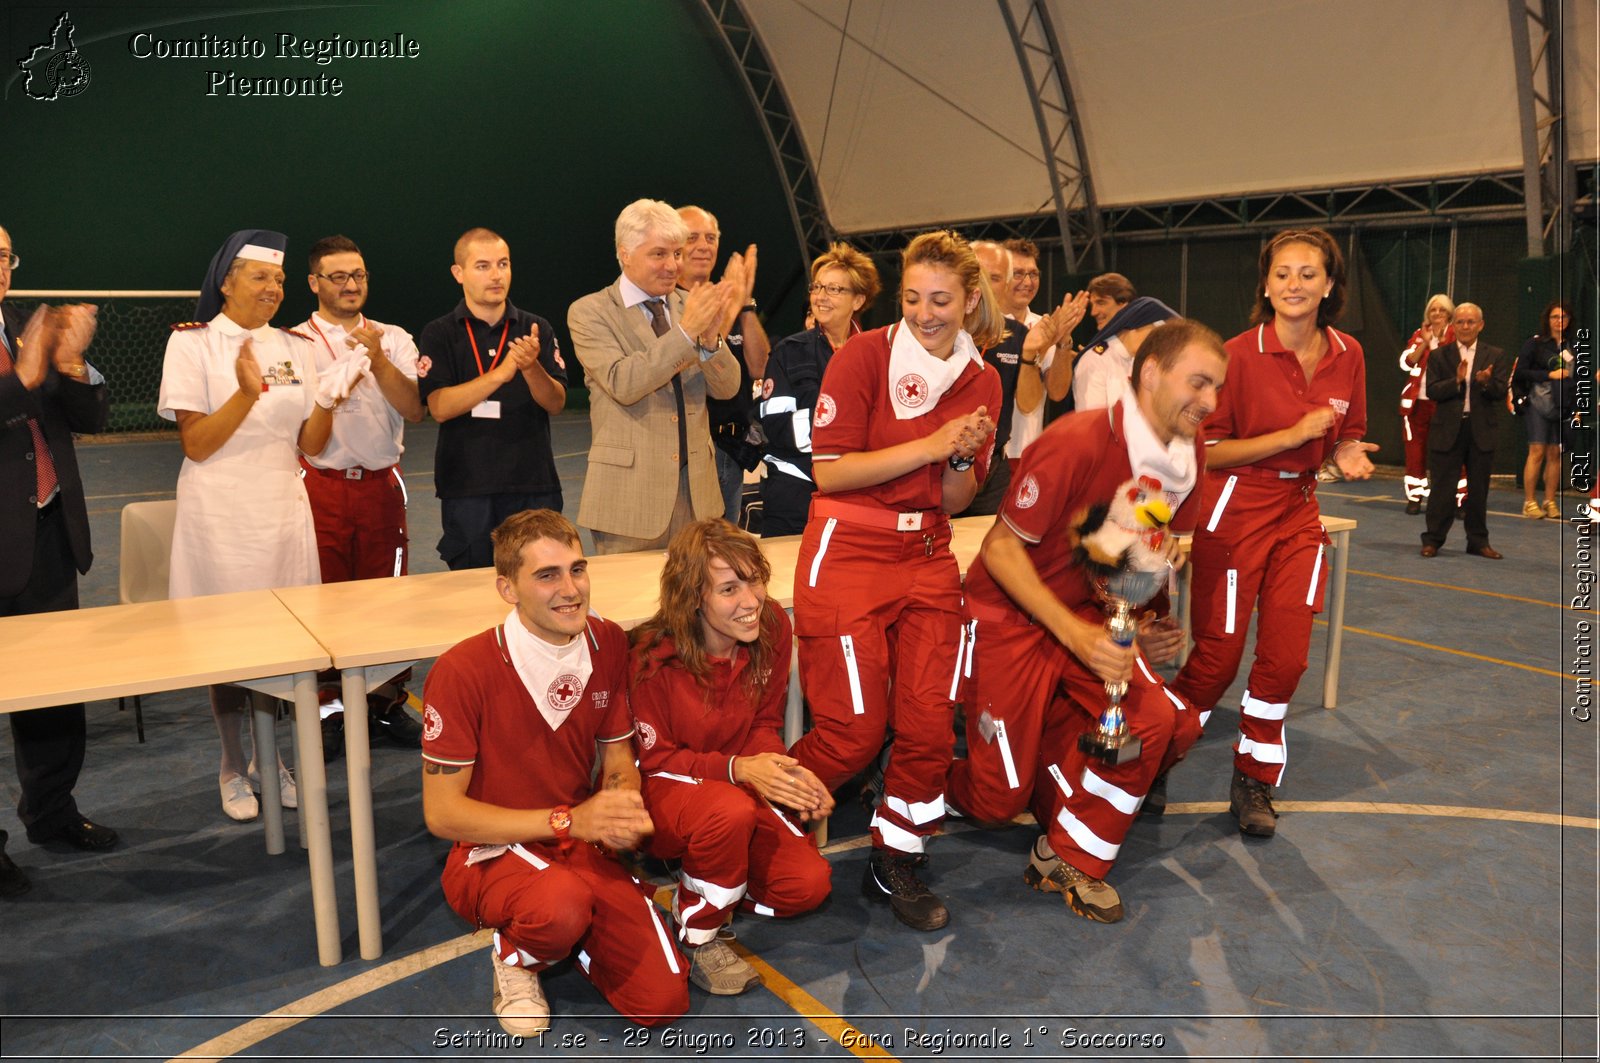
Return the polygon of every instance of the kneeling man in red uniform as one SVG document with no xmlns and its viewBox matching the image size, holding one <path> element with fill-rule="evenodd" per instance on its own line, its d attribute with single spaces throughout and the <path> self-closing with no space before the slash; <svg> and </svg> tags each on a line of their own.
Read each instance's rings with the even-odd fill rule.
<svg viewBox="0 0 1600 1063">
<path fill-rule="evenodd" d="M 589 614 L 589 578 L 576 527 L 552 510 L 525 510 L 505 520 L 493 534 L 497 590 L 513 608 L 504 623 L 452 647 L 431 669 L 425 685 L 423 805 L 427 825 L 435 835 L 455 842 L 441 880 L 447 901 L 458 914 L 477 926 L 492 928 L 493 1009 L 508 1034 L 531 1037 L 549 1027 L 549 1011 L 536 972 L 573 955 L 580 970 L 616 1010 L 634 1022 L 652 1026 L 680 1016 L 687 1010 L 687 969 L 648 893 L 615 859 L 613 851 L 637 848 L 653 829 L 640 794 L 627 692 L 627 638 L 617 624 Z M 599 784 L 590 782 L 598 744 L 601 764 Z"/>
<path fill-rule="evenodd" d="M 1196 710 L 1167 689 L 1149 666 L 1173 657 L 1183 636 L 1171 622 L 1142 622 L 1136 643 L 1121 647 L 1105 632 L 1103 608 L 1088 570 L 1074 554 L 1076 527 L 1091 507 L 1103 506 L 1135 479 L 1174 511 L 1170 531 L 1187 532 L 1195 525 L 1194 487 L 1205 462 L 1196 431 L 1215 406 L 1228 364 L 1220 337 L 1198 322 L 1175 319 L 1150 333 L 1131 367 L 1135 387 L 1109 408 L 1078 412 L 1056 421 L 1024 453 L 1007 500 L 965 580 L 965 610 L 973 656 L 964 694 L 969 757 L 953 763 L 947 790 L 952 806 L 980 822 L 1002 824 L 1030 805 L 1045 833 L 1035 843 L 1024 879 L 1037 889 L 1061 893 L 1073 912 L 1099 922 L 1117 922 L 1124 915 L 1119 895 L 1104 880 L 1155 778 L 1183 756 L 1201 732 Z M 1122 705 L 1130 732 L 1142 741 L 1142 753 L 1125 763 L 1111 766 L 1080 751 L 1078 737 L 1095 729 L 1107 702 L 1106 683 L 1128 682 Z"/>
</svg>

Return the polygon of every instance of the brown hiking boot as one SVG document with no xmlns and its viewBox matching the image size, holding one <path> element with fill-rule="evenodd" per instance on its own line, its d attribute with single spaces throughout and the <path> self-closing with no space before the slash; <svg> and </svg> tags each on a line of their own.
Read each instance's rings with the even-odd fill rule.
<svg viewBox="0 0 1600 1063">
<path fill-rule="evenodd" d="M 917 876 L 916 869 L 927 864 L 926 854 L 904 854 L 878 849 L 873 852 L 864 874 L 862 888 L 864 896 L 890 903 L 896 917 L 903 923 L 915 929 L 929 931 L 940 929 L 949 923 L 949 912 L 943 903 Z"/>
<path fill-rule="evenodd" d="M 1254 779 L 1236 770 L 1233 777 L 1230 793 L 1230 811 L 1237 820 L 1241 834 L 1265 838 L 1274 837 L 1277 815 L 1272 803 L 1272 786 Z"/>
<path fill-rule="evenodd" d="M 1123 918 L 1123 908 L 1117 891 L 1102 880 L 1092 878 L 1059 858 L 1051 851 L 1045 838 L 1041 837 L 1035 844 L 1024 872 L 1024 881 L 1037 891 L 1061 893 L 1070 909 L 1084 918 L 1103 923 L 1115 923 Z"/>
</svg>

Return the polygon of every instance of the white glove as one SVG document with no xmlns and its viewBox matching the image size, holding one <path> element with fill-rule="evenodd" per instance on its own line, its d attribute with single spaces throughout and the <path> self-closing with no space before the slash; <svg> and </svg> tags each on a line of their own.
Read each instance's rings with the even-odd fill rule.
<svg viewBox="0 0 1600 1063">
<path fill-rule="evenodd" d="M 338 360 L 320 376 L 316 399 L 318 405 L 330 410 L 339 402 L 344 401 L 363 376 L 370 374 L 370 358 L 365 354 L 354 354 Z"/>
</svg>

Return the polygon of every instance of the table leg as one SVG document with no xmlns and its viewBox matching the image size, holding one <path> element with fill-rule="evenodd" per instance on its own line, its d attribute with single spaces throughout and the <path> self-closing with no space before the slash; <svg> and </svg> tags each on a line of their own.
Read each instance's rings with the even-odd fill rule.
<svg viewBox="0 0 1600 1063">
<path fill-rule="evenodd" d="M 346 758 L 359 950 L 363 959 L 377 959 L 382 953 L 381 916 L 378 891 L 375 834 L 372 804 L 370 740 L 367 707 L 367 679 L 363 667 L 343 669 L 341 695 L 345 710 Z"/>
<path fill-rule="evenodd" d="M 1328 599 L 1328 628 L 1323 700 L 1324 708 L 1336 709 L 1341 659 L 1344 610 L 1349 554 L 1350 532 L 1344 529 L 1331 535 L 1334 554 L 1330 576 Z"/>
<path fill-rule="evenodd" d="M 1177 573 L 1177 598 L 1176 609 L 1177 617 L 1183 636 L 1175 660 L 1176 665 L 1180 668 L 1188 661 L 1192 645 L 1192 620 L 1191 616 L 1192 594 L 1192 566 L 1186 562 Z"/>
<path fill-rule="evenodd" d="M 260 777 L 260 816 L 265 830 L 266 850 L 269 855 L 279 855 L 285 851 L 281 795 L 277 766 L 278 757 L 275 734 L 275 726 L 278 707 L 276 699 L 257 691 L 251 691 L 249 698 L 252 712 L 253 740 L 256 766 Z"/>
<path fill-rule="evenodd" d="M 791 652 L 791 663 L 788 683 L 786 708 L 783 732 L 783 740 L 786 748 L 793 746 L 804 734 L 804 700 L 800 684 L 798 658 L 798 652 Z"/>
<path fill-rule="evenodd" d="M 341 939 L 335 886 L 326 775 L 321 736 L 320 712 L 316 672 L 297 673 L 294 678 L 294 730 L 296 734 L 299 808 L 302 843 L 308 850 L 312 896 L 319 960 L 322 966 L 335 966 L 342 960 Z"/>
<path fill-rule="evenodd" d="M 294 773 L 297 780 L 301 780 L 302 748 L 298 720 L 298 706 L 291 702 L 291 707 L 297 711 L 292 717 L 290 730 Z M 307 835 L 305 804 L 303 796 L 297 803 L 296 816 L 297 832 L 301 850 L 308 849 L 309 844 Z M 297 785 L 297 790 L 302 788 Z"/>
</svg>

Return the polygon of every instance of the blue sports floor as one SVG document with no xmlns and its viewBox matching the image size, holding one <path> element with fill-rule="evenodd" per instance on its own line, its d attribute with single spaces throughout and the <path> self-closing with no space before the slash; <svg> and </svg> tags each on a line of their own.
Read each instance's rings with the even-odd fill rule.
<svg viewBox="0 0 1600 1063">
<path fill-rule="evenodd" d="M 861 897 L 865 815 L 846 801 L 830 832 L 835 894 L 822 911 L 785 924 L 740 916 L 733 929 L 766 985 L 734 999 L 693 992 L 688 1017 L 649 1032 L 619 1020 L 574 969 L 545 976 L 555 1019 L 545 1039 L 513 1046 L 492 1018 L 486 940 L 444 906 L 437 881 L 446 847 L 421 825 L 417 754 L 379 744 L 373 767 L 386 955 L 357 960 L 342 760 L 329 771 L 345 963 L 317 965 L 303 852 L 266 857 L 258 825 L 228 822 L 217 807 L 215 736 L 202 689 L 146 698 L 146 745 L 114 702 L 89 705 L 90 753 L 77 793 L 85 812 L 122 832 L 122 845 L 105 855 L 29 845 L 21 836 L 9 742 L 0 753 L 0 823 L 34 890 L 0 906 L 0 1057 L 23 1059 L 299 1059 L 789 1057 L 928 1059 L 1595 1059 L 1597 1054 L 1597 726 L 1570 713 L 1592 693 L 1594 612 L 1570 609 L 1574 568 L 1596 543 L 1586 524 L 1520 519 L 1520 492 L 1498 487 L 1491 497 L 1490 535 L 1504 562 L 1463 556 L 1460 527 L 1436 560 L 1416 556 L 1422 519 L 1404 515 L 1397 477 L 1323 488 L 1323 511 L 1360 520 L 1352 545 L 1340 704 L 1322 709 L 1322 628 L 1288 720 L 1290 757 L 1275 840 L 1242 841 L 1225 806 L 1239 684 L 1211 719 L 1206 737 L 1172 777 L 1168 815 L 1136 823 L 1111 876 L 1128 910 L 1120 925 L 1091 924 L 1021 882 L 1031 826 L 986 833 L 955 824 L 933 846 L 929 881 L 952 908 L 951 925 L 934 935 L 913 932 Z M 115 601 L 117 512 L 126 501 L 170 496 L 179 461 L 176 443 L 168 440 L 83 445 L 99 560 L 84 584 L 85 605 Z M 409 433 L 414 572 L 437 569 L 431 425 Z M 580 492 L 587 419 L 564 414 L 555 433 L 570 515 Z"/>
</svg>

